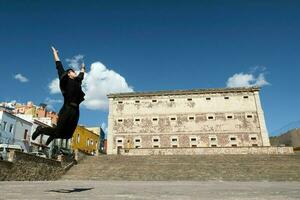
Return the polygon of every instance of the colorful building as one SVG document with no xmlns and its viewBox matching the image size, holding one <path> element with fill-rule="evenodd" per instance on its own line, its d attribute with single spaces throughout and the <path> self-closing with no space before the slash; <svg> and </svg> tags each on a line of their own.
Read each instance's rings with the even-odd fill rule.
<svg viewBox="0 0 300 200">
<path fill-rule="evenodd" d="M 77 149 L 89 154 L 94 155 L 98 155 L 99 137 L 99 135 L 98 134 L 94 132 L 89 130 L 83 126 L 77 126 L 77 127 L 73 135 L 71 143 L 71 147 L 74 151 L 75 150 Z"/>
</svg>

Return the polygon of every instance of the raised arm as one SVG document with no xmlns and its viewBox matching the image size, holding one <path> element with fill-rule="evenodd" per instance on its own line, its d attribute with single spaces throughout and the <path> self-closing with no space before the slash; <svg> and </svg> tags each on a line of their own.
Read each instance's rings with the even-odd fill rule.
<svg viewBox="0 0 300 200">
<path fill-rule="evenodd" d="M 82 82 L 82 81 L 84 78 L 85 69 L 85 65 L 83 62 L 81 68 L 79 75 L 78 73 L 77 80 L 81 82 Z"/>
<path fill-rule="evenodd" d="M 65 75 L 65 71 L 61 62 L 58 55 L 58 51 L 52 46 L 51 48 L 53 53 L 54 59 L 56 63 L 56 68 L 58 72 L 59 79 L 60 79 Z"/>
</svg>

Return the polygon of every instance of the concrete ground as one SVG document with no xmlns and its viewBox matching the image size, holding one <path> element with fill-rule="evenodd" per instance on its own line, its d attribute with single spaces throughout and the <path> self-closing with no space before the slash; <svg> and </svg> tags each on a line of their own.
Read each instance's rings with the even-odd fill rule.
<svg viewBox="0 0 300 200">
<path fill-rule="evenodd" d="M 140 181 L 65 181 L 31 182 L 18 182 L 12 181 L 10 182 L 0 182 L 0 199 L 6 200 L 11 199 L 49 200 L 60 199 L 107 199 L 111 200 L 138 199 L 149 199 L 147 200 L 162 199 L 171 200 L 176 199 L 180 200 L 189 199 L 199 199 L 246 200 L 258 200 L 256 199 L 273 200 L 293 200 L 300 199 L 300 182 L 228 182 L 212 181 L 202 182 L 180 181 L 161 181 L 163 182 L 153 181 L 146 182 Z"/>
</svg>

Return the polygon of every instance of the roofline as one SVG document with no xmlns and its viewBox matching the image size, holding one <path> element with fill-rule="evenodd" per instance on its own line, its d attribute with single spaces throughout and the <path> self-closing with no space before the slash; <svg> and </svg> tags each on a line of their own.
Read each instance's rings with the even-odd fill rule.
<svg viewBox="0 0 300 200">
<path fill-rule="evenodd" d="M 33 125 L 33 123 L 24 119 L 17 116 L 11 113 L 6 111 L 7 110 L 0 110 L 1 113 L 1 111 L 11 116 L 24 122 L 29 124 Z"/>
<path fill-rule="evenodd" d="M 140 92 L 120 93 L 116 93 L 108 94 L 107 97 L 110 98 L 121 98 L 130 97 L 134 97 L 157 96 L 163 96 L 182 95 L 202 94 L 213 93 L 227 93 L 246 92 L 251 92 L 260 91 L 260 87 L 239 87 L 235 88 L 213 88 L 201 89 L 181 90 L 170 90 L 162 91 L 144 92 Z"/>
</svg>

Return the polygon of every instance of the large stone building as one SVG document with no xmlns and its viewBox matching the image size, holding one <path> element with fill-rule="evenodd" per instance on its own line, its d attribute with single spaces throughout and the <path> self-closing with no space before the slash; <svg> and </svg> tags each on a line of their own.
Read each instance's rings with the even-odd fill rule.
<svg viewBox="0 0 300 200">
<path fill-rule="evenodd" d="M 133 149 L 140 150 L 147 149 L 202 148 L 217 148 L 224 147 L 228 148 L 245 147 L 268 147 L 270 144 L 266 127 L 263 110 L 261 104 L 259 94 L 260 89 L 256 87 L 249 88 L 239 88 L 205 89 L 151 92 L 120 93 L 107 95 L 109 99 L 108 136 L 108 154 L 117 154 L 119 149 Z"/>
</svg>

